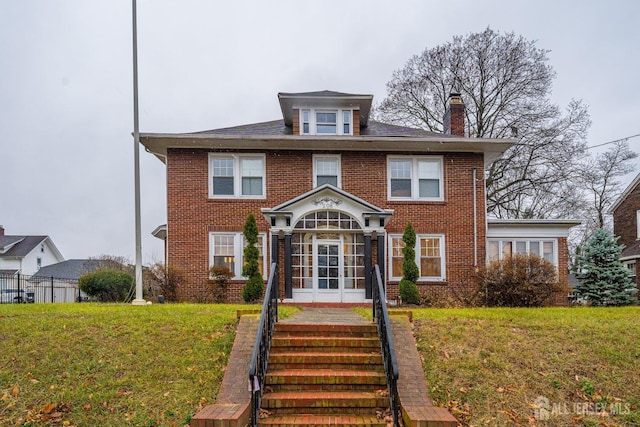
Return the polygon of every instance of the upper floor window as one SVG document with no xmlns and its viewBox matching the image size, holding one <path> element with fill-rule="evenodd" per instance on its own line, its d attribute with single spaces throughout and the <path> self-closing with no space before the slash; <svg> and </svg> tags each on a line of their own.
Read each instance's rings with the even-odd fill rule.
<svg viewBox="0 0 640 427">
<path fill-rule="evenodd" d="M 211 153 L 209 157 L 209 196 L 213 198 L 230 198 L 234 197 L 257 198 L 263 198 L 265 195 L 265 156 L 261 154 L 242 155 L 236 154 L 215 154 Z"/>
<path fill-rule="evenodd" d="M 328 183 L 336 187 L 341 187 L 340 155 L 314 155 L 313 159 L 314 187 L 316 187 Z"/>
<path fill-rule="evenodd" d="M 389 199 L 407 200 L 416 200 L 439 201 L 443 200 L 443 176 L 442 157 L 420 157 L 399 156 L 388 158 L 388 195 Z"/>
<path fill-rule="evenodd" d="M 417 235 L 415 252 L 416 256 L 415 260 L 420 272 L 420 279 L 425 280 L 444 280 L 445 276 L 444 241 L 444 236 L 440 235 Z M 391 235 L 389 240 L 390 268 L 390 278 L 397 281 L 403 277 L 402 266 L 404 260 L 404 256 L 402 250 L 405 245 L 401 235 Z"/>
<path fill-rule="evenodd" d="M 636 211 L 636 221 L 637 235 L 637 239 L 639 239 L 640 241 L 640 210 Z"/>
<path fill-rule="evenodd" d="M 300 129 L 301 134 L 312 135 L 352 135 L 352 110 L 312 109 L 302 109 L 300 115 Z"/>
</svg>

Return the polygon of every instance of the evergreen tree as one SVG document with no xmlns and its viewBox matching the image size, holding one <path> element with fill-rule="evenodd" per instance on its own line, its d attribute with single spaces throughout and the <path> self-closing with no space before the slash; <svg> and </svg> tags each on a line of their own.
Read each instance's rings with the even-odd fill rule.
<svg viewBox="0 0 640 427">
<path fill-rule="evenodd" d="M 244 250 L 244 263 L 242 273 L 244 277 L 249 277 L 242 291 L 242 295 L 245 302 L 254 302 L 258 300 L 262 297 L 264 285 L 262 275 L 259 266 L 259 251 L 256 245 L 258 241 L 258 230 L 256 221 L 253 214 L 249 214 L 244 225 L 243 233 L 247 244 Z"/>
<path fill-rule="evenodd" d="M 604 229 L 598 229 L 582 247 L 576 259 L 577 278 L 579 282 L 575 289 L 576 295 L 596 306 L 611 305 L 615 306 L 633 304 L 636 299 L 634 295 L 636 291 L 634 284 L 630 280 L 628 271 L 619 260 L 622 248 L 617 242 L 617 238 L 610 232 Z"/>
<path fill-rule="evenodd" d="M 404 302 L 412 304 L 419 304 L 419 294 L 416 282 L 419 276 L 419 269 L 415 262 L 415 255 L 416 235 L 411 223 L 409 222 L 406 227 L 402 238 L 405 245 L 402 250 L 404 257 L 402 266 L 403 276 L 399 284 L 399 292 L 400 296 Z"/>
</svg>

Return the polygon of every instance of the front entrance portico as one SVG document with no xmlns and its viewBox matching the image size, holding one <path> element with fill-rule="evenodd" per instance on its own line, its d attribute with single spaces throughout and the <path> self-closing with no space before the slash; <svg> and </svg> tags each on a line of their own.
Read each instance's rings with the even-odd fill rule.
<svg viewBox="0 0 640 427">
<path fill-rule="evenodd" d="M 352 303 L 363 302 L 371 298 L 372 238 L 377 240 L 378 262 L 384 270 L 385 225 L 393 211 L 381 209 L 329 184 L 325 184 L 311 191 L 271 209 L 262 209 L 263 214 L 271 225 L 272 259 L 277 261 L 281 242 L 284 247 L 284 299 L 294 302 L 319 302 Z"/>
</svg>

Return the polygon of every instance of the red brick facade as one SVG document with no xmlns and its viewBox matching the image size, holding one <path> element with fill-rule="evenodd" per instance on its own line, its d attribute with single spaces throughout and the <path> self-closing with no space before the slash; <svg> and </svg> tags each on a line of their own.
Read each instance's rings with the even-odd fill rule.
<svg viewBox="0 0 640 427">
<path fill-rule="evenodd" d="M 635 259 L 635 280 L 640 290 L 640 236 L 638 224 L 638 211 L 640 211 L 640 174 L 630 185 L 630 186 L 614 206 L 613 214 L 614 228 L 614 234 L 619 237 L 618 244 L 624 245 L 626 250 L 623 250 L 623 258 L 629 259 Z"/>
<path fill-rule="evenodd" d="M 260 231 L 268 234 L 270 227 L 261 214 L 260 209 L 278 205 L 308 191 L 313 188 L 312 162 L 313 151 L 274 151 L 266 153 L 266 199 L 253 200 L 239 199 L 210 199 L 208 183 L 209 150 L 170 149 L 167 156 L 168 218 L 168 263 L 183 270 L 188 276 L 187 284 L 180 291 L 181 299 L 196 300 L 206 291 L 207 273 L 209 266 L 209 232 L 241 232 L 248 213 L 253 213 L 256 217 Z M 418 234 L 436 233 L 445 235 L 446 283 L 419 283 L 424 292 L 441 292 L 448 287 L 461 285 L 474 271 L 473 239 L 474 235 L 473 212 L 473 169 L 481 173 L 483 169 L 483 154 L 463 153 L 443 154 L 444 176 L 444 202 L 430 202 L 388 201 L 387 196 L 387 152 L 342 152 L 341 157 L 342 189 L 376 206 L 395 211 L 386 228 L 387 233 L 401 234 L 409 220 Z M 485 236 L 484 185 L 476 185 L 477 197 L 477 225 L 478 259 L 485 260 L 484 244 Z M 231 286 L 229 300 L 238 302 L 241 286 Z M 396 291 L 390 281 L 390 298 Z M 395 155 L 412 153 L 391 153 Z M 373 260 L 377 256 L 374 250 Z"/>
</svg>

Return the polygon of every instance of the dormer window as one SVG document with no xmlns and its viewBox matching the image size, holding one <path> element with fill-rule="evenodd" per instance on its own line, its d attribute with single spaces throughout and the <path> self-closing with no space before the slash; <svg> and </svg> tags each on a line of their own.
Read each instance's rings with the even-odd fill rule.
<svg viewBox="0 0 640 427">
<path fill-rule="evenodd" d="M 312 109 L 304 109 L 300 111 L 300 126 L 301 134 L 306 135 L 352 135 L 352 110 Z"/>
</svg>

